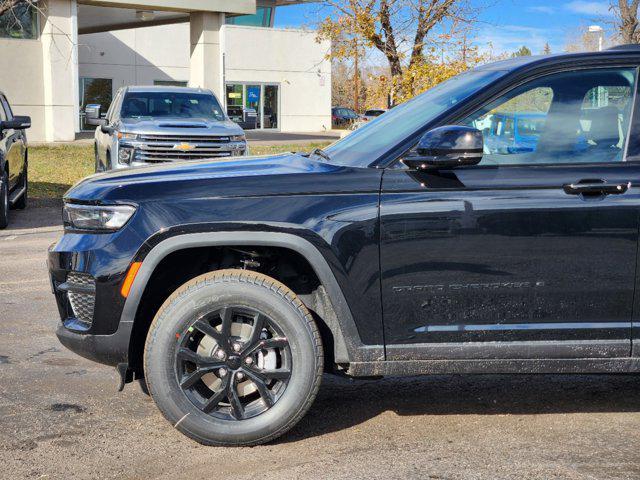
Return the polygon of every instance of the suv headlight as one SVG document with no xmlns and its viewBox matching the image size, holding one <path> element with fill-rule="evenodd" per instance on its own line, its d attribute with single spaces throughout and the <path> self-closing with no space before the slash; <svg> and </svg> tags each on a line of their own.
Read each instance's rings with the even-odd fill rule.
<svg viewBox="0 0 640 480">
<path fill-rule="evenodd" d="M 63 211 L 63 219 L 65 227 L 81 230 L 92 230 L 98 232 L 113 232 L 123 227 L 133 215 L 136 211 L 136 207 L 129 205 L 112 205 L 104 206 L 71 204 L 65 203 Z"/>
<path fill-rule="evenodd" d="M 230 141 L 246 141 L 246 139 L 245 135 L 234 135 L 230 136 Z"/>
</svg>

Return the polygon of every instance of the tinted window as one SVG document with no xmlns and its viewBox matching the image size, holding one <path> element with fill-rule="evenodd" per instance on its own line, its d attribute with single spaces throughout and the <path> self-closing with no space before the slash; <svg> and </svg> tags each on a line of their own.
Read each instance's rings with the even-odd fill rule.
<svg viewBox="0 0 640 480">
<path fill-rule="evenodd" d="M 483 107 L 463 121 L 464 125 L 474 126 L 484 133 L 484 154 L 481 164 L 525 164 L 603 162 L 622 161 L 631 112 L 636 73 L 632 68 L 597 69 L 567 72 L 551 75 L 537 79 L 515 89 Z"/>
<path fill-rule="evenodd" d="M 365 113 L 366 116 L 378 116 L 385 112 L 383 111 L 385 110 L 367 110 Z"/>
<path fill-rule="evenodd" d="M 128 92 L 124 98 L 121 113 L 121 118 L 149 118 L 153 117 L 180 118 L 200 118 L 220 121 L 225 119 L 222 109 L 213 95 L 197 93 L 167 92 Z"/>
</svg>

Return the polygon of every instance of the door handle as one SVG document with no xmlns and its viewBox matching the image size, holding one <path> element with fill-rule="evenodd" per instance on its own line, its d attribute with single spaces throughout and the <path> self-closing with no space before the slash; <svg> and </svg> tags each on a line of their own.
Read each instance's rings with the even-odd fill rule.
<svg viewBox="0 0 640 480">
<path fill-rule="evenodd" d="M 610 184 L 600 180 L 598 181 L 589 180 L 587 181 L 582 181 L 575 183 L 567 184 L 563 185 L 563 189 L 566 194 L 575 195 L 597 195 L 624 194 L 629 188 L 632 182 Z"/>
</svg>

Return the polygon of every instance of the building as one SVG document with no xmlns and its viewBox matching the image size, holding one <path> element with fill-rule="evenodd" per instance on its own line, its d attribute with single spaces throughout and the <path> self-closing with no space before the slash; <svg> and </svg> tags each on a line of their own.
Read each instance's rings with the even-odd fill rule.
<svg viewBox="0 0 640 480">
<path fill-rule="evenodd" d="M 0 89 L 6 93 L 17 114 L 31 115 L 33 125 L 28 137 L 33 141 L 70 141 L 83 129 L 83 106 L 88 103 L 107 105 L 118 88 L 125 85 L 180 84 L 211 88 L 226 105 L 243 105 L 257 109 L 260 128 L 271 128 L 283 131 L 319 131 L 331 128 L 331 64 L 326 58 L 330 46 L 328 42 L 318 42 L 314 31 L 273 28 L 276 10 L 305 0 L 142 0 L 61 0 L 49 0 L 36 9 L 25 4 L 9 19 L 0 17 Z"/>
</svg>

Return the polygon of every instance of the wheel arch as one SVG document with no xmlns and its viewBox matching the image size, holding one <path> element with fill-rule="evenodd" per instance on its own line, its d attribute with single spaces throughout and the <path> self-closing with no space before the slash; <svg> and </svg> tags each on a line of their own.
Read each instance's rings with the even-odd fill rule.
<svg viewBox="0 0 640 480">
<path fill-rule="evenodd" d="M 279 232 L 237 231 L 226 232 L 178 234 L 162 241 L 153 247 L 143 259 L 124 306 L 121 322 L 133 332 L 139 308 L 147 285 L 162 260 L 173 253 L 201 247 L 250 246 L 272 247 L 286 249 L 295 252 L 308 262 L 322 285 L 329 307 L 321 319 L 333 338 L 333 356 L 335 364 L 345 364 L 357 361 L 367 361 L 382 360 L 384 356 L 384 347 L 380 345 L 366 345 L 362 344 L 354 319 L 346 299 L 327 260 L 311 242 L 297 235 Z M 129 361 L 133 360 L 139 338 L 132 334 L 129 341 Z"/>
</svg>

